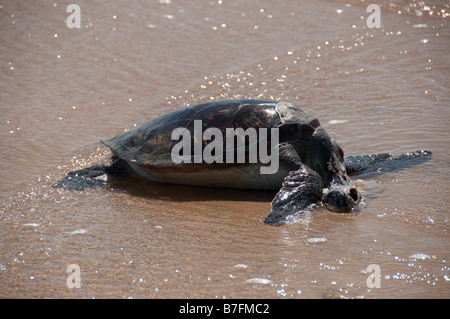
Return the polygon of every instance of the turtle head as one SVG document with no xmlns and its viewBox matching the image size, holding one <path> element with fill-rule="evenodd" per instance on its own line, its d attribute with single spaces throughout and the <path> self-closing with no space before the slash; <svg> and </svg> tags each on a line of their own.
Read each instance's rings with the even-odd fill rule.
<svg viewBox="0 0 450 319">
<path fill-rule="evenodd" d="M 323 203 L 331 210 L 343 213 L 349 212 L 355 209 L 358 205 L 361 199 L 360 192 L 353 186 L 337 186 L 333 188 L 328 190 L 323 199 Z"/>
<path fill-rule="evenodd" d="M 357 207 L 361 200 L 361 194 L 355 187 L 351 185 L 351 181 L 346 171 L 344 159 L 344 153 L 342 149 L 334 139 L 330 139 L 330 158 L 327 164 L 326 175 L 328 179 L 328 190 L 322 199 L 325 206 L 331 210 L 343 213 L 352 211 Z"/>
<path fill-rule="evenodd" d="M 360 203 L 361 196 L 359 192 L 355 187 L 351 186 L 351 181 L 347 174 L 344 159 L 344 153 L 342 149 L 334 139 L 332 139 L 322 127 L 318 126 L 310 138 L 299 144 L 300 156 L 303 162 L 310 167 L 320 175 L 322 179 L 324 187 L 328 188 L 328 192 L 324 195 L 324 201 L 330 209 L 342 212 L 351 210 Z"/>
</svg>

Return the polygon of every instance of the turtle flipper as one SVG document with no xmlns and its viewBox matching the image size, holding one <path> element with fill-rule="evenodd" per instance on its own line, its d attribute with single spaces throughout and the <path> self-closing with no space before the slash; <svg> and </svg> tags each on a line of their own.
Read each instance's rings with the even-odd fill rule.
<svg viewBox="0 0 450 319">
<path fill-rule="evenodd" d="M 101 187 L 105 185 L 106 181 L 106 170 L 109 166 L 101 165 L 94 166 L 75 171 L 70 172 L 61 180 L 57 183 L 57 187 L 62 187 L 73 190 L 83 190 L 88 188 L 92 188 Z"/>
<path fill-rule="evenodd" d="M 75 171 L 69 172 L 65 178 L 61 180 L 57 183 L 57 187 L 64 187 L 70 189 L 78 190 L 82 190 L 87 188 L 91 188 L 102 187 L 106 185 L 107 180 L 107 176 L 120 176 L 125 175 L 129 173 L 131 169 L 125 161 L 115 156 L 114 155 L 112 164 L 110 166 L 102 165 L 98 165 L 90 167 Z"/>
<path fill-rule="evenodd" d="M 282 223 L 287 221 L 292 215 L 304 212 L 308 210 L 308 206 L 320 200 L 322 196 L 323 183 L 319 175 L 306 165 L 302 164 L 298 170 L 292 171 L 285 178 L 281 188 L 271 203 L 272 207 L 271 211 L 264 220 L 265 223 Z"/>
<path fill-rule="evenodd" d="M 397 156 L 387 153 L 369 155 L 359 156 L 352 156 L 345 158 L 345 166 L 348 175 L 355 175 L 378 171 L 386 171 L 403 169 L 426 161 L 431 157 L 432 151 L 420 150 L 413 152 L 404 154 Z"/>
</svg>

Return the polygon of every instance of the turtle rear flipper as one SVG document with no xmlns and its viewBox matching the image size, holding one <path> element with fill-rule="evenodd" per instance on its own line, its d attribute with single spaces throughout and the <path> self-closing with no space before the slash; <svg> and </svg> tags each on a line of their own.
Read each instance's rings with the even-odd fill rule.
<svg viewBox="0 0 450 319">
<path fill-rule="evenodd" d="M 277 194 L 271 203 L 272 207 L 271 211 L 264 220 L 265 223 L 283 223 L 289 220 L 292 216 L 301 214 L 307 212 L 310 205 L 319 201 L 322 196 L 323 183 L 321 177 L 314 171 L 303 163 L 298 170 L 290 172 L 288 176 L 284 179 L 282 187 Z"/>
<path fill-rule="evenodd" d="M 397 156 L 387 153 L 359 156 L 352 156 L 345 158 L 345 166 L 348 175 L 356 175 L 378 171 L 378 172 L 404 169 L 421 163 L 431 158 L 432 151 L 422 150 L 403 154 Z"/>
<path fill-rule="evenodd" d="M 57 187 L 62 187 L 70 189 L 78 190 L 82 190 L 88 188 L 93 188 L 102 187 L 106 185 L 108 176 L 116 177 L 126 175 L 130 173 L 131 169 L 127 163 L 123 160 L 117 157 L 118 156 L 113 156 L 113 161 L 110 166 L 102 165 L 98 165 L 90 167 L 75 171 L 69 172 L 66 177 L 58 182 Z"/>
<path fill-rule="evenodd" d="M 98 165 L 75 171 L 69 172 L 63 179 L 58 182 L 56 186 L 74 190 L 83 190 L 89 188 L 94 188 L 103 187 L 106 183 L 107 178 L 106 169 L 109 166 L 102 165 Z"/>
</svg>

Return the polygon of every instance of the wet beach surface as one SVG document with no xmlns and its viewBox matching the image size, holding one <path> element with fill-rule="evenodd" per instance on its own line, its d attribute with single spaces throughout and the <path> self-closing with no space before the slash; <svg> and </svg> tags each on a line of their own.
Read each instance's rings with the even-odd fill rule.
<svg viewBox="0 0 450 319">
<path fill-rule="evenodd" d="M 356 1 L 204 1 L 154 1 L 141 3 L 77 1 L 81 9 L 81 29 L 69 29 L 66 24 L 68 3 L 43 1 L 28 2 L 14 1 L 0 2 L 0 150 L 3 160 L 0 169 L 0 295 L 5 298 L 425 298 L 450 298 L 448 214 L 450 167 L 450 117 L 449 6 L 437 1 L 381 1 L 381 29 L 367 27 L 367 4 Z M 330 135 L 337 139 L 347 156 L 387 152 L 399 154 L 424 148 L 433 151 L 432 160 L 405 170 L 354 177 L 366 199 L 366 208 L 357 214 L 341 215 L 319 208 L 290 224 L 278 227 L 262 224 L 275 193 L 158 184 L 131 177 L 115 181 L 107 189 L 69 190 L 53 187 L 70 171 L 110 161 L 111 152 L 98 142 L 173 110 L 207 101 L 239 98 L 273 99 L 299 103 L 308 114 L 317 118 Z M 79 265 L 81 288 L 67 288 L 67 266 Z M 380 288 L 367 286 L 370 264 L 379 266 Z"/>
</svg>

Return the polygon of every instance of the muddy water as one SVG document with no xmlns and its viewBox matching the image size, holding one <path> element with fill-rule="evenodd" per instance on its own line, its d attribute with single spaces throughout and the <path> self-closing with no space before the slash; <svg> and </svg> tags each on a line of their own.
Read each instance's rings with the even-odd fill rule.
<svg viewBox="0 0 450 319">
<path fill-rule="evenodd" d="M 450 297 L 448 216 L 449 212 L 450 145 L 450 82 L 448 4 L 438 1 L 381 1 L 381 29 L 369 29 L 366 25 L 367 5 L 358 1 L 151 1 L 143 3 L 122 1 L 77 2 L 81 9 L 81 29 L 69 29 L 66 24 L 68 2 L 36 1 L 4 1 L 0 3 L 0 124 L 0 181 L 0 292 L 2 297 L 145 298 L 328 298 L 351 298 Z M 387 174 L 374 174 L 357 177 L 366 198 L 366 208 L 358 214 L 340 215 L 319 209 L 291 224 L 276 228 L 262 224 L 274 193 L 202 188 L 154 184 L 138 179 L 125 178 L 104 189 L 73 191 L 55 188 L 55 183 L 71 170 L 109 161 L 110 151 L 97 142 L 172 110 L 206 101 L 236 98 L 256 98 L 292 101 L 302 104 L 308 113 L 318 118 L 329 134 L 335 137 L 348 155 L 382 152 L 402 153 L 419 149 L 433 150 L 433 159 L 420 166 Z M 67 288 L 67 267 L 75 263 L 79 268 L 80 288 Z M 367 284 L 369 264 L 379 266 L 379 288 Z"/>
</svg>

